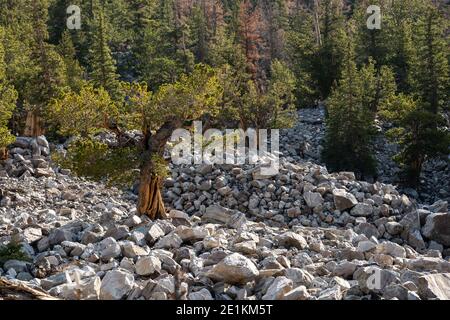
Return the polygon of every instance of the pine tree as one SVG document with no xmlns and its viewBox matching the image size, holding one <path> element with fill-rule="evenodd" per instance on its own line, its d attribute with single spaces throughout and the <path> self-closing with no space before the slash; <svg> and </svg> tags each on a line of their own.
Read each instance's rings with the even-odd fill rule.
<svg viewBox="0 0 450 320">
<path fill-rule="evenodd" d="M 99 88 L 101 87 L 107 90 L 113 99 L 114 100 L 119 99 L 120 94 L 119 90 L 120 85 L 118 79 L 118 75 L 116 72 L 116 63 L 112 56 L 108 43 L 109 39 L 106 28 L 105 15 L 102 9 L 98 9 L 94 14 L 96 19 L 97 27 L 92 36 L 92 48 L 90 52 L 90 64 L 91 71 L 90 76 L 94 84 Z"/>
<path fill-rule="evenodd" d="M 399 91 L 409 94 L 415 90 L 415 78 L 414 74 L 417 67 L 417 50 L 414 43 L 413 36 L 415 28 L 415 13 L 411 11 L 414 10 L 419 6 L 416 0 L 414 5 L 407 1 L 402 0 L 393 2 L 386 15 L 383 16 L 383 29 L 386 35 L 386 45 L 387 49 L 386 64 L 391 66 L 395 70 L 397 86 Z"/>
<path fill-rule="evenodd" d="M 239 21 L 238 19 L 239 26 L 238 33 L 239 41 L 244 51 L 247 61 L 247 65 L 248 73 L 252 75 L 253 80 L 261 79 L 261 69 L 259 65 L 261 58 L 260 48 L 263 46 L 263 38 L 261 37 L 260 30 L 262 26 L 262 20 L 260 8 L 254 7 L 250 0 L 246 0 L 241 3 L 239 9 Z"/>
<path fill-rule="evenodd" d="M 364 64 L 368 62 L 370 58 L 374 60 L 378 69 L 386 63 L 388 51 L 387 44 L 387 38 L 390 32 L 392 31 L 386 23 L 387 18 L 389 15 L 389 10 L 388 1 L 384 0 L 372 1 L 365 0 L 363 1 L 359 1 L 353 11 L 352 19 L 357 27 L 357 35 L 356 33 L 357 43 L 356 45 L 358 64 Z M 367 19 L 370 17 L 366 10 L 371 5 L 376 5 L 380 7 L 381 11 L 381 29 L 369 29 L 367 26 Z"/>
<path fill-rule="evenodd" d="M 381 102 L 386 103 L 386 101 L 393 92 L 393 77 L 391 72 L 383 71 L 386 80 L 377 80 L 374 62 L 369 60 L 369 64 L 358 70 L 355 61 L 354 45 L 351 39 L 352 34 L 346 36 L 345 55 L 341 78 L 327 101 L 329 115 L 327 119 L 327 125 L 322 158 L 330 169 L 334 171 L 350 170 L 356 172 L 359 176 L 367 177 L 376 173 L 376 163 L 372 151 L 372 142 L 376 132 L 374 126 L 375 113 L 372 109 L 378 109 Z"/>
<path fill-rule="evenodd" d="M 49 42 L 55 45 L 57 45 L 61 42 L 62 36 L 65 30 L 67 30 L 67 17 L 68 19 L 67 8 L 71 5 L 80 5 L 79 0 L 51 0 L 49 8 L 49 17 L 48 21 L 49 37 Z"/>
<path fill-rule="evenodd" d="M 416 32 L 412 36 L 416 48 L 408 47 L 410 52 L 414 52 L 417 56 L 408 67 L 408 75 L 412 80 L 408 82 L 407 91 L 409 95 L 400 94 L 387 105 L 380 114 L 394 123 L 395 127 L 388 132 L 388 136 L 400 144 L 400 152 L 395 158 L 403 169 L 402 176 L 408 185 L 418 186 L 423 165 L 428 159 L 441 155 L 447 155 L 450 145 L 450 134 L 445 129 L 446 124 L 441 112 L 447 107 L 447 98 L 449 90 L 448 65 L 448 54 L 446 48 L 445 32 L 446 28 L 444 21 L 437 9 L 429 5 L 422 15 L 417 14 L 411 24 Z"/>
<path fill-rule="evenodd" d="M 419 186 L 422 167 L 426 160 L 441 154 L 447 154 L 450 146 L 450 134 L 445 129 L 445 123 L 442 117 L 431 112 L 425 109 L 421 100 L 404 94 L 399 94 L 391 100 L 389 104 L 386 104 L 379 114 L 393 123 L 394 127 L 387 132 L 387 136 L 393 141 L 399 144 L 400 152 L 393 158 L 399 163 L 402 170 L 401 178 L 405 184 L 415 187 Z"/>
<path fill-rule="evenodd" d="M 29 111 L 27 118 L 27 122 L 24 134 L 28 136 L 34 136 L 42 134 L 43 129 L 42 117 L 45 116 L 45 110 L 49 102 L 58 95 L 65 86 L 64 63 L 62 59 L 53 46 L 48 43 L 49 37 L 47 29 L 48 9 L 48 0 L 37 0 L 32 2 L 31 9 L 31 21 L 33 25 L 33 41 L 31 45 L 31 57 L 36 64 L 36 71 L 33 76 L 27 83 L 24 89 L 24 99 Z"/>
<path fill-rule="evenodd" d="M 319 98 L 318 82 L 314 71 L 316 55 L 318 51 L 318 46 L 316 36 L 314 30 L 314 25 L 313 16 L 304 10 L 299 9 L 295 15 L 291 17 L 290 26 L 286 36 L 287 40 L 286 49 L 287 62 L 290 68 L 293 72 L 296 78 L 296 99 L 298 107 L 309 107 L 314 106 Z"/>
<path fill-rule="evenodd" d="M 336 80 L 340 77 L 343 54 L 342 50 L 344 41 L 342 37 L 345 26 L 344 17 L 342 13 L 342 2 L 337 0 L 325 0 L 321 2 L 321 10 L 323 13 L 321 19 L 321 32 L 319 36 L 320 42 L 320 47 L 314 67 L 315 72 L 314 76 L 318 83 L 322 99 L 326 99 L 330 94 L 332 87 Z"/>
<path fill-rule="evenodd" d="M 445 34 L 448 24 L 434 6 L 430 5 L 428 9 L 420 19 L 417 28 L 417 36 L 416 45 L 418 45 L 418 63 L 416 79 L 417 81 L 417 91 L 422 101 L 425 105 L 425 109 L 436 115 L 441 111 L 444 106 L 448 107 L 448 94 L 450 90 L 449 81 L 449 65 L 448 42 L 446 41 Z"/>
<path fill-rule="evenodd" d="M 180 13 L 174 0 L 158 0 L 154 12 L 146 17 L 147 22 L 149 26 L 144 29 L 142 34 L 138 36 L 137 41 L 134 41 L 134 47 L 133 52 L 136 63 L 139 67 L 137 74 L 139 80 L 146 82 L 151 90 L 155 90 L 164 83 L 174 83 L 183 72 L 188 72 L 192 69 L 194 62 L 194 57 L 192 53 L 186 46 L 188 37 L 186 33 L 187 24 L 181 21 Z"/>
<path fill-rule="evenodd" d="M 210 37 L 210 31 L 208 27 L 206 12 L 206 5 L 205 0 L 201 0 L 199 4 L 195 5 L 192 10 L 190 22 L 191 36 L 191 44 L 196 61 L 203 63 L 207 59 L 208 51 L 208 45 Z"/>
<path fill-rule="evenodd" d="M 7 80 L 5 60 L 4 61 L 5 52 L 3 46 L 4 29 L 0 25 L 0 160 L 6 158 L 6 146 L 13 142 L 14 138 L 11 134 L 8 128 L 8 123 L 16 106 L 15 104 L 17 99 L 17 93 L 14 89 L 14 87 L 9 84 Z"/>
<path fill-rule="evenodd" d="M 287 6 L 287 2 L 284 0 L 261 0 L 261 6 L 265 13 L 267 29 L 267 39 L 269 54 L 268 52 L 267 58 L 271 61 L 278 59 L 284 59 L 285 55 L 284 51 L 286 42 L 286 32 L 289 26 L 288 17 Z"/>
<path fill-rule="evenodd" d="M 67 84 L 73 91 L 79 92 L 83 84 L 83 74 L 84 72 L 78 61 L 76 57 L 76 51 L 74 46 L 69 31 L 64 31 L 61 37 L 61 41 L 59 45 L 58 50 L 64 61 Z"/>
<path fill-rule="evenodd" d="M 79 94 L 69 93 L 61 99 L 54 102 L 52 115 L 59 124 L 62 132 L 73 134 L 82 134 L 86 137 L 100 129 L 111 130 L 102 120 L 112 115 L 118 117 L 116 120 L 124 125 L 121 130 L 133 129 L 138 122 L 143 135 L 140 146 L 119 145 L 116 150 L 112 153 L 91 139 L 85 139 L 73 149 L 77 154 L 69 158 L 76 160 L 87 161 L 94 164 L 98 163 L 97 152 L 87 153 L 85 148 L 91 151 L 99 150 L 101 163 L 118 164 L 122 170 L 117 171 L 117 167 L 109 169 L 108 176 L 120 175 L 134 163 L 129 161 L 137 158 L 127 156 L 122 159 L 115 157 L 118 153 L 128 155 L 133 154 L 138 155 L 142 161 L 140 165 L 140 181 L 138 210 L 139 214 L 147 215 L 152 219 L 165 218 L 166 214 L 160 190 L 167 165 L 163 159 L 165 147 L 175 129 L 186 127 L 189 123 L 207 113 L 214 116 L 218 113 L 217 106 L 222 92 L 215 70 L 204 65 L 197 65 L 192 73 L 188 75 L 181 75 L 177 82 L 163 85 L 154 93 L 149 92 L 145 85 L 135 83 L 126 85 L 124 89 L 128 97 L 126 104 L 130 104 L 119 113 L 110 110 L 111 105 L 105 90 L 88 87 Z M 84 107 L 90 116 L 88 121 L 81 123 Z M 86 169 L 96 176 L 95 172 L 85 166 L 75 164 L 73 168 Z M 119 121 L 127 118 L 130 122 Z M 111 161 L 108 156 L 114 157 Z M 73 118 L 68 115 L 74 114 Z"/>
<path fill-rule="evenodd" d="M 21 105 L 25 98 L 25 89 L 28 84 L 30 79 L 34 78 L 34 74 L 37 73 L 37 64 L 32 57 L 33 31 L 33 26 L 29 18 L 29 9 L 25 0 L 19 0 L 15 1 L 4 1 L 0 2 L 0 24 L 4 29 L 3 44 L 4 42 L 6 71 L 7 78 L 19 93 L 19 102 Z"/>
</svg>

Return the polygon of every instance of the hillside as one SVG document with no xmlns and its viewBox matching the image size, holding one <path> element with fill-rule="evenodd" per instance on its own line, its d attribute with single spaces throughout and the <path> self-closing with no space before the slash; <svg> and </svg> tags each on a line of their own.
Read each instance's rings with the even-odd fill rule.
<svg viewBox="0 0 450 320">
<path fill-rule="evenodd" d="M 280 175 L 260 180 L 252 168 L 210 166 L 188 167 L 172 170 L 172 177 L 166 181 L 165 196 L 171 199 L 169 219 L 153 221 L 144 216 L 136 215 L 134 194 L 108 188 L 103 185 L 74 177 L 66 170 L 53 167 L 45 156 L 50 148 L 42 136 L 38 141 L 20 138 L 11 152 L 11 157 L 0 170 L 0 188 L 2 196 L 0 210 L 1 227 L 0 236 L 1 242 L 13 240 L 21 245 L 27 261 L 4 260 L 0 274 L 8 279 L 17 279 L 28 286 L 45 290 L 52 296 L 67 299 L 174 299 L 206 300 L 211 299 L 315 300 L 390 299 L 414 300 L 423 299 L 449 299 L 450 216 L 446 202 L 440 201 L 429 207 L 417 204 L 390 185 L 357 181 L 351 172 L 329 174 L 325 168 L 308 162 L 290 163 L 283 159 Z M 17 174 L 18 170 L 24 172 L 18 177 L 8 176 Z"/>
</svg>

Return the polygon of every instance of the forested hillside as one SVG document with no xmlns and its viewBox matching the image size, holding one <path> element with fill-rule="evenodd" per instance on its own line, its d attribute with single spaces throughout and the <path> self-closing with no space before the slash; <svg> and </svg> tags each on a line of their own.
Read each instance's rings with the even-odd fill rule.
<svg viewBox="0 0 450 320">
<path fill-rule="evenodd" d="M 88 133 L 95 129 L 125 130 L 139 125 L 129 119 L 136 117 L 137 102 L 129 103 L 130 91 L 141 90 L 156 93 L 181 79 L 183 74 L 191 74 L 199 64 L 210 66 L 220 85 L 215 111 L 202 110 L 217 127 L 236 124 L 243 128 L 289 127 L 294 124 L 295 108 L 310 107 L 324 102 L 327 107 L 327 134 L 323 158 L 332 170 L 353 170 L 366 177 L 374 174 L 376 165 L 371 154 L 374 120 L 379 117 L 394 124 L 388 134 L 402 144 L 397 159 L 405 168 L 407 183 L 416 184 L 424 161 L 429 157 L 448 152 L 448 133 L 441 130 L 445 123 L 442 114 L 448 107 L 448 44 L 445 5 L 438 9 L 428 0 L 371 2 L 326 0 L 320 1 L 204 1 L 200 0 L 92 1 L 5 1 L 1 1 L 2 85 L 2 147 L 11 141 L 6 128 L 17 134 L 37 135 L 44 131 L 53 136 Z M 67 123 L 65 116 L 75 111 L 92 115 L 91 128 L 81 128 Z M 382 19 L 380 29 L 368 29 L 366 8 L 374 4 L 381 6 Z M 66 8 L 74 4 L 81 8 L 81 29 L 68 30 Z M 106 121 L 94 121 L 97 116 Z"/>
</svg>

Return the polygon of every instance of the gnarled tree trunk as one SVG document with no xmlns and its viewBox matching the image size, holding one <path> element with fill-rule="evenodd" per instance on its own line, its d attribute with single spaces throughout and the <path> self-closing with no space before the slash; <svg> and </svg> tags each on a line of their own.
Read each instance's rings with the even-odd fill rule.
<svg viewBox="0 0 450 320">
<path fill-rule="evenodd" d="M 153 168 L 153 164 L 151 160 L 141 169 L 140 180 L 138 211 L 141 215 L 145 215 L 149 216 L 153 220 L 158 219 L 162 219 L 166 218 L 165 208 L 161 193 L 162 182 L 163 184 L 162 178 L 155 174 Z"/>
<path fill-rule="evenodd" d="M 0 160 L 6 160 L 8 156 L 8 152 L 7 148 L 0 148 Z"/>
<path fill-rule="evenodd" d="M 163 178 L 158 175 L 156 165 L 153 158 L 155 155 L 162 158 L 166 144 L 175 129 L 179 128 L 181 124 L 179 120 L 173 120 L 166 122 L 153 136 L 149 129 L 144 128 L 144 137 L 142 141 L 143 155 L 143 163 L 141 167 L 140 176 L 139 198 L 137 207 L 139 215 L 146 215 L 153 219 L 163 219 L 167 217 L 163 199 L 161 193 L 161 189 L 163 182 Z"/>
<path fill-rule="evenodd" d="M 27 114 L 26 123 L 24 132 L 24 136 L 31 137 L 36 137 L 42 135 L 44 132 L 42 126 L 42 120 L 36 112 L 30 111 Z"/>
</svg>

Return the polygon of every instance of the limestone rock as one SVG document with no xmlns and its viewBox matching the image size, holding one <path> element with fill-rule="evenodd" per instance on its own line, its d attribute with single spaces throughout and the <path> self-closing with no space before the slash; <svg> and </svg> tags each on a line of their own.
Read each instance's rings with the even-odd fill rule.
<svg viewBox="0 0 450 320">
<path fill-rule="evenodd" d="M 259 272 L 254 263 L 249 259 L 242 255 L 238 253 L 233 253 L 225 258 L 211 269 L 206 275 L 210 278 L 217 281 L 223 281 L 227 283 L 234 284 L 244 284 L 252 280 L 258 276 Z"/>
</svg>

